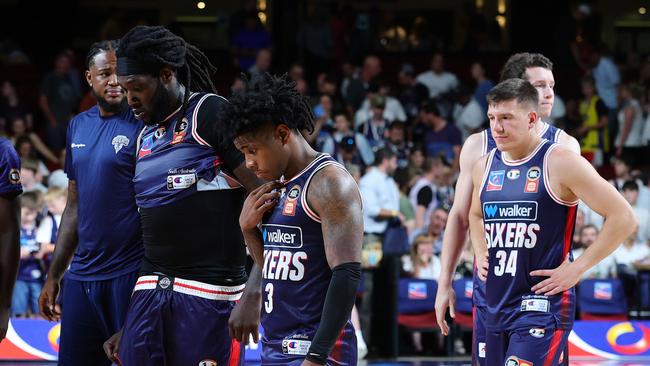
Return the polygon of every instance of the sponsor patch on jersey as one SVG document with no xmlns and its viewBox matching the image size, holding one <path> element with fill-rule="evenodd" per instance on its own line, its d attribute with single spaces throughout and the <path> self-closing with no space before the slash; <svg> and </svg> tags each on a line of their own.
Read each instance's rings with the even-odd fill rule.
<svg viewBox="0 0 650 366">
<path fill-rule="evenodd" d="M 522 299 L 520 311 L 547 312 L 550 310 L 550 304 L 548 299 L 530 298 L 532 299 Z"/>
<path fill-rule="evenodd" d="M 543 338 L 545 335 L 545 329 L 541 328 L 532 328 L 529 330 L 529 334 L 533 337 L 538 338 Z"/>
<path fill-rule="evenodd" d="M 162 289 L 166 289 L 171 285 L 171 281 L 170 278 L 166 277 L 162 277 L 158 282 L 158 287 Z"/>
<path fill-rule="evenodd" d="M 504 170 L 501 170 L 497 171 L 491 171 L 489 174 L 486 190 L 487 191 L 499 191 L 502 189 L 504 181 L 505 172 Z"/>
<path fill-rule="evenodd" d="M 112 140 L 112 144 L 114 148 L 116 154 L 124 147 L 128 146 L 130 142 L 130 141 L 126 136 L 122 135 L 116 135 Z"/>
<path fill-rule="evenodd" d="M 19 184 L 20 184 L 20 172 L 18 169 L 14 168 L 10 170 L 8 177 L 10 183 L 14 185 Z"/>
<path fill-rule="evenodd" d="M 478 345 L 478 357 L 481 358 L 485 358 L 486 356 L 486 343 L 484 342 L 479 342 Z"/>
<path fill-rule="evenodd" d="M 265 247 L 294 248 L 300 248 L 303 246 L 302 229 L 296 226 L 279 225 L 275 224 L 264 224 L 262 229 L 262 233 Z"/>
<path fill-rule="evenodd" d="M 295 216 L 296 207 L 298 198 L 300 195 L 301 188 L 299 185 L 295 185 L 288 191 L 283 208 L 282 214 L 286 216 Z"/>
<path fill-rule="evenodd" d="M 515 356 L 509 356 L 505 363 L 505 366 L 533 366 L 533 363 L 529 361 L 522 359 L 519 358 Z"/>
<path fill-rule="evenodd" d="M 311 341 L 303 339 L 297 339 L 294 337 L 289 338 L 285 338 L 282 342 L 282 346 L 283 354 L 292 355 L 301 355 L 303 356 L 307 354 L 311 345 Z"/>
<path fill-rule="evenodd" d="M 196 178 L 196 174 L 180 174 L 176 175 L 169 175 L 167 178 L 167 189 L 170 190 L 186 189 L 196 183 L 197 179 Z"/>
<path fill-rule="evenodd" d="M 520 176 L 520 170 L 518 169 L 512 169 L 507 172 L 507 178 L 511 180 L 515 180 L 519 178 Z"/>
<path fill-rule="evenodd" d="M 142 143 L 140 149 L 138 153 L 138 158 L 142 158 L 150 154 L 151 154 L 152 150 L 153 140 L 153 134 L 149 134 L 143 138 Z"/>
<path fill-rule="evenodd" d="M 154 132 L 154 136 L 157 140 L 158 139 L 162 138 L 165 134 L 166 132 L 166 128 L 164 127 L 160 127 Z"/>
<path fill-rule="evenodd" d="M 189 127 L 188 119 L 184 116 L 181 121 L 176 124 L 174 131 L 173 138 L 171 142 L 172 145 L 182 142 L 184 137 L 186 136 L 188 125 Z"/>
<path fill-rule="evenodd" d="M 526 174 L 527 178 L 524 190 L 525 193 L 538 193 L 539 179 L 541 175 L 541 169 L 536 166 L 529 168 Z"/>
<path fill-rule="evenodd" d="M 535 221 L 537 218 L 537 213 L 538 203 L 534 201 L 491 201 L 483 203 L 483 216 L 484 222 L 497 221 Z"/>
</svg>

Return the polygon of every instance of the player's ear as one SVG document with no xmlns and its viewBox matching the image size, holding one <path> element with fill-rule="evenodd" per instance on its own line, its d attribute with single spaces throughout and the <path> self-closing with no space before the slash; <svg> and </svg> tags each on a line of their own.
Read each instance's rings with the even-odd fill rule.
<svg viewBox="0 0 650 366">
<path fill-rule="evenodd" d="M 538 119 L 538 116 L 536 112 L 535 111 L 531 111 L 529 114 L 529 128 L 533 128 Z"/>
<path fill-rule="evenodd" d="M 175 73 L 173 69 L 168 66 L 163 66 L 160 71 L 160 78 L 164 85 L 165 84 L 169 84 L 174 76 L 175 76 Z"/>
<path fill-rule="evenodd" d="M 274 131 L 275 137 L 283 144 L 281 145 L 286 145 L 288 142 L 289 136 L 290 138 L 291 131 L 287 125 L 283 124 L 278 124 L 275 128 L 275 133 Z"/>
<path fill-rule="evenodd" d="M 92 76 L 89 70 L 86 70 L 85 73 L 85 78 L 90 88 L 92 88 Z"/>
</svg>

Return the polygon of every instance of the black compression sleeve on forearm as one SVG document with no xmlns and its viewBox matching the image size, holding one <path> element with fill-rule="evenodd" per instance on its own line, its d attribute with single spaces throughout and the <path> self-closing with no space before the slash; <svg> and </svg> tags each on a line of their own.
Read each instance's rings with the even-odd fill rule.
<svg viewBox="0 0 650 366">
<path fill-rule="evenodd" d="M 349 319 L 360 280 L 361 272 L 361 266 L 359 262 L 349 262 L 338 265 L 332 269 L 332 275 L 326 296 L 319 327 L 313 339 L 309 350 L 306 359 L 313 362 L 324 365 L 327 361 L 327 358 L 332 349 L 341 330 Z"/>
</svg>

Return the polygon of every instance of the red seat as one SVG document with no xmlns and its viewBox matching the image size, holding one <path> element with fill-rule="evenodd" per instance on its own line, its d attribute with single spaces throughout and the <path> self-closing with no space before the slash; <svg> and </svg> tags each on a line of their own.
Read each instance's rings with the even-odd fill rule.
<svg viewBox="0 0 650 366">
<path fill-rule="evenodd" d="M 418 314 L 398 314 L 398 324 L 410 330 L 431 330 L 438 327 L 435 312 L 430 312 Z"/>
</svg>

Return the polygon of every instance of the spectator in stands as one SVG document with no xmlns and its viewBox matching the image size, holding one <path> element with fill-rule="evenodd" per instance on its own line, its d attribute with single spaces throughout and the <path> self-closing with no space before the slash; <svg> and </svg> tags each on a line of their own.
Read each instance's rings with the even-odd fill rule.
<svg viewBox="0 0 650 366">
<path fill-rule="evenodd" d="M 364 60 L 362 69 L 357 77 L 350 78 L 348 83 L 343 82 L 342 89 L 342 95 L 349 111 L 353 113 L 359 109 L 367 93 L 370 84 L 381 72 L 381 61 L 377 56 L 369 55 Z"/>
<path fill-rule="evenodd" d="M 425 134 L 426 151 L 429 156 L 436 156 L 443 153 L 447 159 L 453 162 L 454 169 L 458 169 L 460 151 L 462 143 L 461 131 L 454 125 L 442 117 L 435 103 L 431 101 L 427 101 L 422 107 L 420 113 L 420 117 L 422 121 L 427 128 Z"/>
<path fill-rule="evenodd" d="M 245 71 L 254 65 L 259 50 L 272 47 L 272 40 L 271 35 L 262 25 L 255 11 L 244 12 L 243 27 L 233 31 L 234 34 L 231 43 L 232 48 L 236 63 L 242 71 Z"/>
<path fill-rule="evenodd" d="M 38 162 L 32 159 L 21 159 L 21 169 L 20 173 L 21 183 L 23 186 L 23 192 L 40 191 L 43 193 L 47 192 L 47 188 L 42 184 L 39 178 L 38 171 Z"/>
<path fill-rule="evenodd" d="M 43 207 L 42 199 L 38 192 L 26 192 L 20 197 L 21 205 L 20 246 L 20 261 L 17 280 L 14 288 L 12 300 L 12 316 L 19 317 L 37 317 L 39 313 L 38 304 L 38 299 L 42 286 L 43 274 L 43 270 L 41 266 L 40 248 L 36 238 L 37 228 L 37 216 Z"/>
<path fill-rule="evenodd" d="M 428 225 L 422 228 L 414 230 L 411 236 L 411 243 L 419 235 L 423 234 L 434 237 L 434 253 L 439 254 L 442 248 L 442 243 L 447 221 L 449 210 L 443 207 L 436 207 L 430 216 L 429 223 Z"/>
<path fill-rule="evenodd" d="M 423 173 L 423 166 L 427 156 L 422 146 L 414 146 L 409 156 L 409 163 L 408 165 L 409 175 L 411 178 L 411 182 L 409 186 L 412 187 L 415 183 L 420 177 Z"/>
<path fill-rule="evenodd" d="M 313 109 L 313 114 L 315 119 L 314 128 L 312 132 L 302 131 L 303 136 L 307 142 L 313 146 L 315 150 L 327 153 L 333 156 L 334 154 L 334 145 L 331 133 L 334 129 L 332 103 L 331 98 L 327 95 L 321 95 L 319 102 Z"/>
<path fill-rule="evenodd" d="M 577 139 L 581 141 L 581 152 L 584 157 L 591 162 L 593 166 L 597 168 L 602 166 L 605 153 L 609 153 L 609 132 L 607 127 L 608 123 L 608 109 L 600 97 L 596 93 L 595 82 L 592 76 L 584 76 L 581 82 L 581 86 L 583 97 L 580 103 L 579 110 L 582 124 L 576 132 Z"/>
<path fill-rule="evenodd" d="M 370 145 L 366 138 L 360 133 L 352 131 L 351 123 L 345 114 L 337 114 L 334 119 L 334 125 L 335 129 L 332 134 L 333 140 L 331 142 L 334 146 L 329 146 L 327 141 L 323 147 L 323 151 L 334 151 L 333 157 L 340 162 L 348 161 L 363 167 L 372 165 L 374 161 L 374 154 Z M 352 153 L 353 158 L 344 159 L 342 155 Z"/>
<path fill-rule="evenodd" d="M 50 187 L 44 197 L 47 213 L 40 223 L 38 229 L 36 239 L 40 246 L 39 256 L 43 259 L 44 273 L 49 270 L 50 257 L 54 250 L 62 215 L 66 205 L 67 199 L 67 190 L 59 187 Z"/>
<path fill-rule="evenodd" d="M 452 73 L 445 71 L 444 57 L 442 53 L 438 52 L 433 54 L 430 65 L 430 70 L 420 74 L 416 78 L 417 81 L 425 85 L 429 90 L 429 98 L 436 98 L 450 92 L 458 86 L 458 78 Z"/>
<path fill-rule="evenodd" d="M 635 167 L 638 155 L 642 152 L 642 148 L 644 144 L 642 140 L 645 120 L 639 99 L 641 95 L 637 85 L 629 83 L 624 83 L 619 86 L 619 93 L 620 109 L 617 116 L 618 126 L 618 132 L 614 144 L 616 157 L 624 156 Z"/>
<path fill-rule="evenodd" d="M 398 98 L 403 107 L 408 118 L 413 119 L 417 117 L 419 113 L 419 108 L 422 103 L 428 99 L 429 91 L 426 86 L 415 79 L 415 70 L 411 64 L 403 64 L 398 74 L 398 83 L 400 87 L 398 94 Z"/>
<path fill-rule="evenodd" d="M 28 127 L 27 121 L 21 118 L 16 118 L 11 120 L 9 125 L 10 139 L 18 150 L 18 141 L 23 137 L 28 138 L 33 148 L 38 155 L 37 157 L 46 159 L 50 164 L 61 165 L 62 160 L 58 158 L 55 154 L 41 139 L 37 134 L 30 129 Z"/>
<path fill-rule="evenodd" d="M 486 77 L 485 72 L 485 67 L 480 61 L 476 61 L 471 64 L 470 72 L 472 79 L 475 81 L 476 85 L 473 96 L 476 101 L 480 105 L 483 115 L 486 117 L 487 113 L 488 106 L 486 98 L 487 94 L 494 86 L 494 82 Z"/>
<path fill-rule="evenodd" d="M 408 169 L 403 167 L 398 167 L 394 174 L 394 179 L 398 186 L 399 190 L 399 211 L 404 217 L 404 224 L 409 234 L 415 229 L 415 211 L 408 196 L 410 184 L 410 177 Z"/>
<path fill-rule="evenodd" d="M 70 73 L 72 66 L 70 57 L 65 51 L 56 56 L 54 69 L 44 77 L 41 87 L 39 102 L 39 106 L 47 121 L 47 144 L 51 149 L 57 153 L 65 147 L 65 143 L 67 127 L 70 119 L 77 111 L 81 97 L 81 91 L 76 81 L 72 78 Z"/>
<path fill-rule="evenodd" d="M 637 240 L 647 244 L 650 237 L 650 213 L 646 208 L 638 206 L 639 191 L 639 187 L 636 181 L 632 180 L 628 180 L 623 184 L 622 193 L 624 197 L 633 208 L 639 223 L 637 231 Z"/>
<path fill-rule="evenodd" d="M 413 147 L 411 142 L 406 140 L 406 132 L 404 123 L 397 121 L 393 121 L 389 126 L 385 145 L 393 150 L 397 155 L 398 163 L 398 167 L 405 168 L 408 166 L 408 160 L 412 147 Z"/>
<path fill-rule="evenodd" d="M 16 140 L 15 144 L 15 148 L 18 154 L 21 159 L 31 159 L 38 162 L 38 169 L 37 174 L 41 177 L 45 177 L 49 176 L 50 172 L 42 160 L 40 160 L 37 154 L 32 142 L 28 136 L 23 135 Z"/>
<path fill-rule="evenodd" d="M 436 182 L 442 168 L 441 160 L 435 158 L 427 157 L 422 166 L 422 174 L 411 188 L 409 194 L 409 199 L 415 211 L 415 229 L 421 229 L 430 222 L 430 218 L 434 208 L 438 206 L 437 198 L 436 194 L 437 190 Z"/>
<path fill-rule="evenodd" d="M 272 60 L 272 54 L 270 49 L 266 48 L 261 48 L 263 49 L 258 50 L 256 56 L 255 61 L 253 65 L 247 69 L 248 73 L 250 76 L 250 81 L 253 82 L 261 77 L 266 73 L 270 71 L 271 64 Z"/>
<path fill-rule="evenodd" d="M 370 118 L 364 121 L 358 128 L 358 132 L 365 136 L 371 147 L 376 148 L 384 146 L 387 135 L 388 126 L 390 122 L 384 117 L 384 112 L 386 105 L 386 99 L 382 96 L 378 95 L 372 98 L 370 105 L 372 113 Z"/>
<path fill-rule="evenodd" d="M 606 257 L 597 264 L 582 274 L 581 279 L 608 279 L 617 277 L 617 270 L 613 255 Z M 595 226 L 589 225 L 585 225 L 580 232 L 580 247 L 572 250 L 573 258 L 574 260 L 584 253 L 584 252 L 596 239 L 599 233 Z"/>
<path fill-rule="evenodd" d="M 623 283 L 625 294 L 630 304 L 637 304 L 637 298 L 638 294 L 637 290 L 641 283 L 638 283 L 637 270 L 634 266 L 634 264 L 645 261 L 650 257 L 650 249 L 646 242 L 638 241 L 638 233 L 634 231 L 612 254 L 617 265 L 618 274 Z"/>
<path fill-rule="evenodd" d="M 481 130 L 483 125 L 487 120 L 487 114 L 482 109 L 480 105 L 474 97 L 474 93 L 467 87 L 461 84 L 454 92 L 456 103 L 454 104 L 453 117 L 456 126 L 461 132 L 463 142 L 470 135 Z"/>
<path fill-rule="evenodd" d="M 10 80 L 5 80 L 0 85 L 0 133 L 8 130 L 10 120 L 11 121 L 19 118 L 25 121 L 27 129 L 33 129 L 33 113 L 20 100 L 14 84 Z"/>
<path fill-rule="evenodd" d="M 383 114 L 384 118 L 388 121 L 391 122 L 395 121 L 406 122 L 407 117 L 400 100 L 390 95 L 390 87 L 385 80 L 379 79 L 375 82 L 370 83 L 366 97 L 361 106 L 355 114 L 355 126 L 358 126 L 372 116 L 372 100 L 377 96 L 383 97 L 385 101 L 385 106 Z"/>
<path fill-rule="evenodd" d="M 588 67 L 591 67 L 591 73 L 595 81 L 597 93 L 602 99 L 608 109 L 609 119 L 608 127 L 610 136 L 617 136 L 618 129 L 617 116 L 618 111 L 617 88 L 621 81 L 620 74 L 617 66 L 611 58 L 603 54 L 603 46 L 601 45 L 594 48 L 590 55 Z"/>
</svg>

